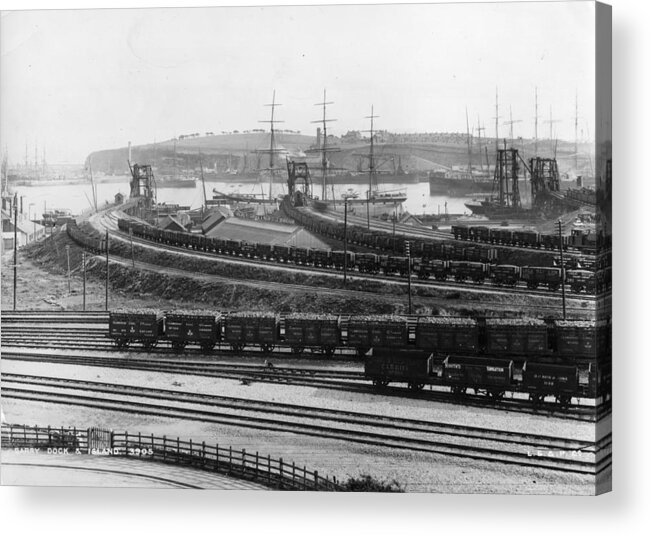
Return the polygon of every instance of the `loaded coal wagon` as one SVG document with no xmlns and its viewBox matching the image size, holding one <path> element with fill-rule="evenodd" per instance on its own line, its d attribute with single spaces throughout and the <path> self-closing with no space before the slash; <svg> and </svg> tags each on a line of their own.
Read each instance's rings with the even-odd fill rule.
<svg viewBox="0 0 651 535">
<path fill-rule="evenodd" d="M 321 351 L 328 356 L 332 355 L 337 347 L 341 346 L 341 341 L 340 320 L 338 316 L 325 314 L 297 313 L 286 315 L 285 322 L 285 334 L 284 339 L 294 353 L 299 354 L 306 348 Z"/>
<path fill-rule="evenodd" d="M 437 317 L 419 317 L 416 327 L 416 347 L 441 355 L 458 354 L 475 354 L 479 348 L 479 336 L 476 321 L 469 318 L 460 318 L 439 316 Z"/>
<path fill-rule="evenodd" d="M 548 267 L 536 267 L 526 266 L 521 268 L 521 278 L 527 285 L 528 289 L 536 289 L 541 285 L 545 285 L 552 291 L 556 291 L 560 286 L 562 282 L 562 271 L 560 268 Z"/>
<path fill-rule="evenodd" d="M 544 356 L 550 354 L 547 325 L 543 320 L 527 318 L 521 318 L 507 319 L 487 318 L 485 331 L 486 341 L 486 354 L 498 356 L 502 355 L 532 358 Z"/>
<path fill-rule="evenodd" d="M 513 383 L 513 360 L 490 360 L 482 358 L 457 356 L 451 356 L 445 359 L 443 369 L 443 380 L 445 384 L 450 386 L 454 394 L 459 395 L 465 394 L 468 388 L 474 389 L 475 393 L 484 392 L 496 400 L 502 399 L 505 391 L 511 390 Z"/>
<path fill-rule="evenodd" d="M 183 349 L 186 345 L 191 344 L 200 345 L 204 351 L 209 351 L 220 341 L 221 335 L 221 315 L 219 312 L 207 311 L 190 311 L 178 310 L 166 313 L 165 318 L 165 331 L 167 339 L 171 342 L 173 348 L 177 350 Z"/>
<path fill-rule="evenodd" d="M 412 390 L 421 390 L 424 385 L 432 381 L 433 374 L 433 355 L 426 351 L 410 349 L 395 349 L 380 347 L 374 347 L 368 353 L 365 360 L 365 376 L 372 381 L 376 387 L 386 387 L 390 382 L 407 383 Z"/>
<path fill-rule="evenodd" d="M 567 320 L 556 320 L 554 323 L 555 345 L 555 354 L 562 358 L 573 359 L 595 359 L 596 343 L 596 327 L 594 321 Z"/>
<path fill-rule="evenodd" d="M 347 345 L 357 349 L 358 354 L 363 355 L 372 347 L 397 348 L 407 346 L 409 340 L 407 319 L 403 317 L 391 315 L 369 315 L 365 316 L 357 316 L 350 318 L 347 327 Z"/>
<path fill-rule="evenodd" d="M 245 346 L 249 345 L 260 346 L 263 352 L 271 352 L 278 342 L 280 330 L 280 320 L 279 315 L 273 313 L 257 312 L 238 312 L 229 314 L 223 319 L 224 325 L 224 341 L 230 344 L 234 351 L 241 351 Z"/>
<path fill-rule="evenodd" d="M 126 347 L 133 343 L 140 343 L 146 348 L 152 348 L 156 346 L 159 339 L 163 336 L 164 330 L 164 317 L 162 312 L 158 310 L 142 308 L 144 309 L 122 309 L 109 312 L 109 337 L 113 339 L 115 344 L 119 348 Z"/>
</svg>

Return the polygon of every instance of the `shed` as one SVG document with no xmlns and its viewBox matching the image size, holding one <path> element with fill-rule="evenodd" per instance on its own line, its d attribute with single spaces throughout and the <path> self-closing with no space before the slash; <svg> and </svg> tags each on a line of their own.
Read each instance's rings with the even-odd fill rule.
<svg viewBox="0 0 651 535">
<path fill-rule="evenodd" d="M 201 223 L 201 229 L 204 234 L 207 234 L 209 232 L 217 225 L 228 218 L 232 217 L 232 212 L 228 206 L 217 206 L 210 209 L 210 212 L 204 218 Z"/>
<path fill-rule="evenodd" d="M 20 247 L 44 236 L 45 234 L 45 227 L 37 223 L 31 221 L 24 217 L 19 217 L 17 227 L 17 236 L 18 246 Z M 2 251 L 12 250 L 14 246 L 14 220 L 10 213 L 6 210 L 2 210 Z"/>
<path fill-rule="evenodd" d="M 329 249 L 330 247 L 316 236 L 300 226 L 257 220 L 243 219 L 233 217 L 227 219 L 216 225 L 206 234 L 207 236 L 235 240 L 241 240 L 258 243 L 276 245 L 288 245 L 305 248 L 318 248 Z"/>
<path fill-rule="evenodd" d="M 166 230 L 181 231 L 185 231 L 186 229 L 183 224 L 179 221 L 177 217 L 172 215 L 168 215 L 161 221 L 160 226 L 162 229 Z"/>
</svg>

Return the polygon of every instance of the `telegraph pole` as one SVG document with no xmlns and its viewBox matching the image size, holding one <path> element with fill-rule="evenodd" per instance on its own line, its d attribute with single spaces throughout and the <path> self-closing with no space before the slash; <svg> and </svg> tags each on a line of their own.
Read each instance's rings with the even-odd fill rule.
<svg viewBox="0 0 651 535">
<path fill-rule="evenodd" d="M 70 257 L 69 252 L 70 254 L 70 247 L 71 246 L 67 245 L 65 246 L 67 261 L 67 269 L 68 289 L 68 293 L 70 296 L 71 292 L 71 283 L 70 276 L 71 278 L 70 265 Z"/>
<path fill-rule="evenodd" d="M 109 290 L 109 233 L 106 229 L 105 241 L 106 251 L 106 272 L 105 295 L 105 310 L 108 310 Z"/>
<path fill-rule="evenodd" d="M 13 268 L 14 272 L 13 289 L 13 310 L 16 310 L 17 298 L 17 217 L 18 213 L 17 200 L 17 193 L 14 196 L 13 208 L 14 206 L 14 264 Z"/>
<path fill-rule="evenodd" d="M 130 243 L 131 249 L 132 267 L 135 268 L 134 246 L 133 243 L 133 229 L 131 225 L 130 224 L 129 229 Z"/>
<path fill-rule="evenodd" d="M 82 257 L 83 279 L 83 309 L 85 312 L 86 308 L 86 254 L 84 250 L 82 253 Z"/>
<path fill-rule="evenodd" d="M 411 315 L 412 313 L 412 307 L 411 284 L 411 263 L 410 246 L 410 242 L 406 240 L 405 244 L 405 248 L 408 262 L 407 266 L 408 274 L 408 314 Z"/>
<path fill-rule="evenodd" d="M 561 281 L 562 297 L 562 301 L 563 319 L 566 320 L 566 307 L 565 284 L 565 268 L 563 252 L 562 233 L 562 224 L 560 218 L 558 221 L 559 247 L 560 251 L 561 271 Z"/>
<path fill-rule="evenodd" d="M 344 272 L 344 286 L 346 286 L 347 280 L 347 214 L 348 210 L 347 205 L 348 198 L 346 195 L 344 198 L 344 264 L 343 268 Z"/>
</svg>

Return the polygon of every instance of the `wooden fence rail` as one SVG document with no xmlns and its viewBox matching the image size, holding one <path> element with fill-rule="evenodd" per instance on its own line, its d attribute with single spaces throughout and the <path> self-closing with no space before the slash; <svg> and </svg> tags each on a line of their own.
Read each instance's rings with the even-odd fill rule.
<svg viewBox="0 0 651 535">
<path fill-rule="evenodd" d="M 339 491 L 343 490 L 335 477 L 330 478 L 319 475 L 318 471 L 310 471 L 293 463 L 287 463 L 281 458 L 276 458 L 246 451 L 246 449 L 235 450 L 230 446 L 211 445 L 206 443 L 149 434 L 122 432 L 110 432 L 106 445 L 112 455 L 135 457 L 146 460 L 190 466 L 260 483 L 270 488 L 286 490 Z M 94 453 L 96 445 L 94 440 L 89 441 L 89 436 L 95 436 L 90 429 L 80 429 L 73 427 L 45 427 L 18 425 L 3 425 L 1 432 L 2 448 L 68 448 L 73 453 Z"/>
</svg>

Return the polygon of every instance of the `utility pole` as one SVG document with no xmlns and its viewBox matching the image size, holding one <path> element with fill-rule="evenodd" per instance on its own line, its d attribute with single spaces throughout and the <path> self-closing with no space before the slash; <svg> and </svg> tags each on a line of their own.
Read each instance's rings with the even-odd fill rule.
<svg viewBox="0 0 651 535">
<path fill-rule="evenodd" d="M 562 234 L 562 224 L 560 218 L 558 221 L 559 247 L 560 251 L 561 271 L 561 278 L 562 300 L 563 320 L 567 319 L 566 318 L 566 307 L 565 284 L 565 268 L 563 251 Z"/>
<path fill-rule="evenodd" d="M 133 241 L 133 229 L 131 225 L 129 227 L 130 245 L 131 249 L 132 267 L 135 268 L 134 246 Z"/>
<path fill-rule="evenodd" d="M 71 246 L 67 245 L 65 246 L 67 261 L 67 269 L 68 289 L 68 293 L 70 296 L 71 292 L 71 283 L 70 276 L 71 278 L 70 265 L 70 257 L 69 252 L 70 254 L 70 247 Z"/>
<path fill-rule="evenodd" d="M 106 271 L 105 294 L 105 310 L 108 310 L 109 290 L 109 233 L 106 229 L 105 239 L 106 253 Z"/>
<path fill-rule="evenodd" d="M 347 218 L 348 208 L 347 206 L 348 198 L 346 195 L 344 198 L 344 264 L 343 268 L 344 272 L 344 286 L 346 286 L 347 280 L 347 251 L 348 253 L 347 246 Z"/>
<path fill-rule="evenodd" d="M 410 246 L 410 242 L 406 240 L 405 245 L 405 249 L 407 256 L 407 260 L 408 282 L 408 314 L 411 315 L 412 313 L 412 307 L 411 284 L 411 263 Z"/>
<path fill-rule="evenodd" d="M 86 253 L 84 250 L 82 253 L 82 257 L 83 279 L 83 309 L 85 312 L 86 308 Z"/>
<path fill-rule="evenodd" d="M 13 288 L 13 310 L 16 310 L 17 302 L 17 217 L 18 213 L 17 200 L 17 193 L 14 196 L 13 209 L 14 207 L 14 264 L 13 269 L 14 273 Z"/>
<path fill-rule="evenodd" d="M 575 119 L 574 123 L 575 131 L 574 156 L 575 173 L 578 174 L 578 91 L 575 91 Z"/>
</svg>

